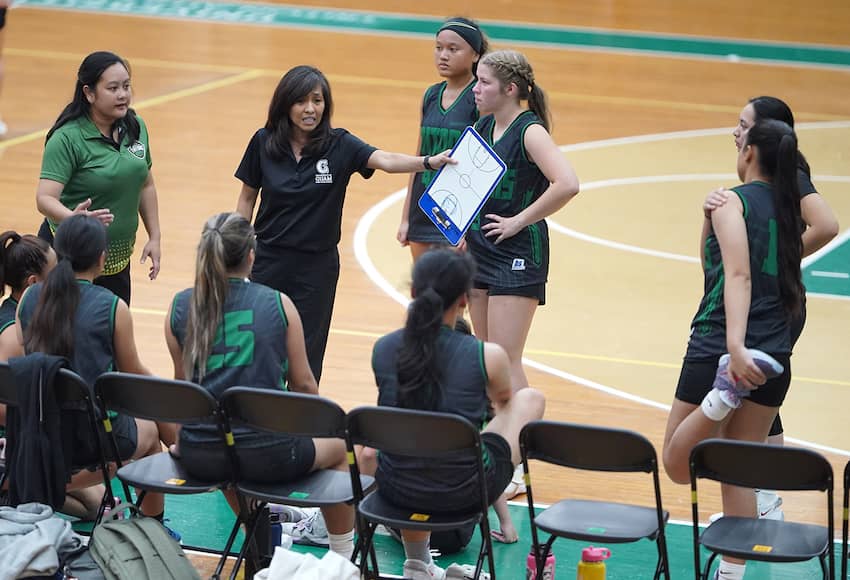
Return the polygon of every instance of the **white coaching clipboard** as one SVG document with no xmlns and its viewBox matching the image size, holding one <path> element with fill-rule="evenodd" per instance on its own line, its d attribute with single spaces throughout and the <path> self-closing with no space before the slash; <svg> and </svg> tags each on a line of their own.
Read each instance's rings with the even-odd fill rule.
<svg viewBox="0 0 850 580">
<path fill-rule="evenodd" d="M 458 164 L 447 164 L 439 170 L 419 200 L 418 205 L 453 246 L 458 244 L 506 171 L 506 165 L 479 134 L 471 126 L 466 128 L 450 153 L 451 158 L 457 160 Z"/>
</svg>

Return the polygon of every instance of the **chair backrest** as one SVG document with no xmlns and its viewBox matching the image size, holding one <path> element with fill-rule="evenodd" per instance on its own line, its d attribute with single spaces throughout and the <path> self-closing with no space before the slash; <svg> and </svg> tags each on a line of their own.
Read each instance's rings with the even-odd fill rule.
<svg viewBox="0 0 850 580">
<path fill-rule="evenodd" d="M 347 422 L 349 436 L 353 444 L 361 444 L 394 454 L 421 457 L 435 457 L 465 450 L 477 450 L 482 445 L 478 428 L 465 418 L 452 414 L 387 407 L 368 406 L 355 408 L 348 415 Z"/>
<path fill-rule="evenodd" d="M 690 462 L 693 475 L 698 478 L 706 478 L 743 487 L 785 490 L 808 490 L 833 491 L 833 471 L 829 462 L 819 453 L 804 448 L 778 446 L 759 443 L 719 439 L 708 439 L 697 444 L 691 452 Z"/>
<path fill-rule="evenodd" d="M 221 405 L 232 424 L 240 424 L 258 430 L 310 437 L 345 438 L 345 412 L 335 402 L 319 396 L 257 388 L 239 386 L 226 389 L 221 398 Z"/>
<path fill-rule="evenodd" d="M 95 391 L 107 409 L 135 417 L 152 420 L 181 423 L 195 423 L 218 422 L 218 402 L 207 390 L 197 384 L 186 381 L 174 380 L 116 372 L 109 372 L 98 377 L 95 383 Z"/>
<path fill-rule="evenodd" d="M 0 403 L 13 406 L 18 406 L 18 397 L 16 381 L 10 366 L 6 363 L 0 363 Z"/>
<path fill-rule="evenodd" d="M 538 420 L 528 423 L 521 431 L 520 440 L 528 459 L 535 459 L 572 468 L 587 470 L 619 472 L 651 472 L 657 468 L 657 458 L 655 450 L 650 441 L 638 433 L 626 430 L 570 423 Z"/>
</svg>

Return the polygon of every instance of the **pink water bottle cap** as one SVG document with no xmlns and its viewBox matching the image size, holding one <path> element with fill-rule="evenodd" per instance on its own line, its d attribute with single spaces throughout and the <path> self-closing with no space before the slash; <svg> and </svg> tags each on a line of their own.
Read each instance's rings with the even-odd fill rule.
<svg viewBox="0 0 850 580">
<path fill-rule="evenodd" d="M 582 560 L 586 562 L 600 562 L 610 557 L 611 553 L 609 549 L 605 548 L 599 548 L 591 546 L 583 549 L 582 552 Z"/>
</svg>

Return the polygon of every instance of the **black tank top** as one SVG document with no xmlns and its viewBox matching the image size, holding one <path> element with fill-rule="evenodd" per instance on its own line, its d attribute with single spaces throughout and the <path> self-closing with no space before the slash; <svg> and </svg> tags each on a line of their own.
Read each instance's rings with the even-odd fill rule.
<svg viewBox="0 0 850 580">
<path fill-rule="evenodd" d="M 756 181 L 732 188 L 744 205 L 744 218 L 747 230 L 751 277 L 751 301 L 745 343 L 748 348 L 756 348 L 772 354 L 789 354 L 792 346 L 789 325 L 789 317 L 781 302 L 778 275 L 778 233 L 772 188 L 768 183 Z M 712 230 L 705 241 L 703 268 L 704 274 L 704 295 L 692 323 L 686 359 L 696 359 L 712 357 L 726 352 L 726 319 L 724 303 L 724 273 L 719 244 Z"/>
</svg>

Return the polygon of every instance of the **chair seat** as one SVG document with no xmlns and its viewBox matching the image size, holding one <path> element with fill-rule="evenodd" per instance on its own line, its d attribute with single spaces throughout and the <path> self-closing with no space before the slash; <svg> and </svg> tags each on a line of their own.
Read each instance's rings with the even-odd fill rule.
<svg viewBox="0 0 850 580">
<path fill-rule="evenodd" d="M 745 559 L 780 562 L 791 562 L 808 560 L 825 552 L 832 544 L 826 527 L 785 521 L 734 517 L 722 517 L 704 530 L 699 542 L 712 551 Z M 743 551 L 741 546 L 751 546 Z"/>
<path fill-rule="evenodd" d="M 191 494 L 208 492 L 218 490 L 225 486 L 227 482 L 212 482 L 200 480 L 189 475 L 181 463 L 167 452 L 164 452 L 137 460 L 122 466 L 117 472 L 118 477 L 129 485 L 150 491 L 175 494 Z"/>
<path fill-rule="evenodd" d="M 643 538 L 655 539 L 658 531 L 657 509 L 618 503 L 584 500 L 562 500 L 536 516 L 534 522 L 541 529 L 553 535 L 578 540 L 603 540 L 610 543 L 620 543 L 633 542 Z M 669 517 L 669 512 L 663 511 L 665 523 Z"/>
<path fill-rule="evenodd" d="M 305 507 L 349 503 L 353 501 L 353 496 L 350 473 L 341 471 L 325 469 L 312 472 L 303 477 L 291 482 L 283 483 L 258 483 L 243 481 L 237 483 L 237 490 L 246 496 L 263 501 Z M 364 490 L 374 488 L 374 479 L 370 476 L 361 476 L 361 484 Z"/>
<path fill-rule="evenodd" d="M 379 523 L 391 527 L 406 529 L 425 529 L 433 531 L 446 531 L 465 526 L 478 524 L 482 516 L 481 511 L 469 512 L 439 513 L 417 513 L 407 509 L 401 508 L 385 500 L 379 493 L 375 492 L 365 497 L 358 506 L 358 512 L 370 521 Z"/>
</svg>

